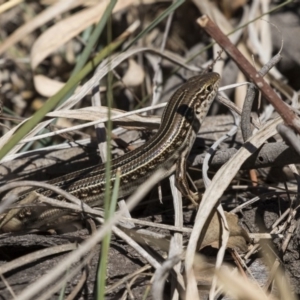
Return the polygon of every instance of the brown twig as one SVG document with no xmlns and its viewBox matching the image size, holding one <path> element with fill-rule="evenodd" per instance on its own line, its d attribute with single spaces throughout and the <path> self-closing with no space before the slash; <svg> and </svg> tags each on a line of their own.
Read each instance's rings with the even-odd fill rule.
<svg viewBox="0 0 300 300">
<path fill-rule="evenodd" d="M 227 36 L 223 34 L 223 33 L 219 28 L 208 16 L 205 15 L 197 19 L 198 24 L 220 45 L 235 62 L 239 67 L 246 77 L 257 86 L 260 90 L 263 96 L 273 105 L 276 110 L 284 120 L 286 124 L 296 129 L 296 131 L 300 133 L 300 121 L 298 118 L 287 106 L 277 95 L 270 86 L 235 46 L 231 42 Z"/>
</svg>

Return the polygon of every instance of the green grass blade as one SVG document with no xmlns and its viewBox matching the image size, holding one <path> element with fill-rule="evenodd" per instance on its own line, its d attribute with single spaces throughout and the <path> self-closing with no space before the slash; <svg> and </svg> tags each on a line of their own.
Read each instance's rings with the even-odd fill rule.
<svg viewBox="0 0 300 300">
<path fill-rule="evenodd" d="M 105 299 L 105 287 L 106 283 L 107 265 L 107 261 L 109 249 L 111 238 L 111 233 L 108 233 L 103 240 L 101 247 L 101 253 L 100 264 L 97 275 L 97 295 L 96 299 L 103 300 Z M 115 212 L 119 189 L 120 183 L 120 176 L 121 174 L 119 170 L 117 172 L 114 186 L 108 215 L 108 218 L 111 218 L 114 214 Z"/>
<path fill-rule="evenodd" d="M 107 144 L 107 156 L 105 172 L 105 187 L 104 210 L 104 217 L 105 221 L 109 219 L 110 206 L 111 194 L 111 137 L 112 126 L 111 115 L 111 110 L 113 99 L 112 88 L 113 74 L 110 70 L 107 77 L 107 106 L 108 110 L 107 115 L 108 121 L 106 126 L 107 130 L 107 136 L 106 140 Z M 97 274 L 97 285 L 96 289 L 97 295 L 97 299 L 104 300 L 106 280 L 108 255 L 109 251 L 111 236 L 111 232 L 109 232 L 104 238 L 101 245 L 100 265 Z M 110 18 L 107 25 L 107 31 L 108 43 L 110 43 L 112 35 L 112 29 L 111 18 Z M 110 64 L 109 60 L 109 69 L 111 70 Z"/>
</svg>

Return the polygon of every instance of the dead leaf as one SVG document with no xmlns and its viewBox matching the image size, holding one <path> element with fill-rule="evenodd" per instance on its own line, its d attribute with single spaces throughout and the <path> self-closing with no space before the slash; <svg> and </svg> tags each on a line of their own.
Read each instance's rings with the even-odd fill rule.
<svg viewBox="0 0 300 300">
<path fill-rule="evenodd" d="M 133 87 L 140 86 L 144 80 L 145 74 L 143 70 L 140 65 L 135 62 L 135 60 L 131 59 L 129 59 L 129 66 L 122 80 L 127 87 Z"/>
<path fill-rule="evenodd" d="M 35 75 L 34 78 L 34 84 L 36 89 L 39 94 L 45 97 L 50 97 L 56 94 L 65 84 L 65 83 L 52 79 L 43 75 Z M 78 86 L 75 91 L 76 94 L 76 91 L 80 90 L 81 86 Z M 100 88 L 100 92 L 101 91 L 104 89 Z"/>
<path fill-rule="evenodd" d="M 43 75 L 38 75 L 34 76 L 34 84 L 37 91 L 37 92 L 43 96 L 48 97 L 50 97 L 58 92 L 65 84 L 56 80 L 50 79 L 50 78 Z"/>
<path fill-rule="evenodd" d="M 238 216 L 232 213 L 224 212 L 228 223 L 230 234 L 229 240 L 226 248 L 236 249 L 237 248 L 244 252 L 248 249 L 247 243 L 250 239 L 247 232 L 238 224 Z M 219 217 L 217 213 L 215 213 L 209 224 L 208 228 L 206 232 L 200 248 L 201 249 L 207 246 L 211 246 L 211 247 L 219 249 L 220 245 L 221 237 L 221 226 Z"/>
</svg>

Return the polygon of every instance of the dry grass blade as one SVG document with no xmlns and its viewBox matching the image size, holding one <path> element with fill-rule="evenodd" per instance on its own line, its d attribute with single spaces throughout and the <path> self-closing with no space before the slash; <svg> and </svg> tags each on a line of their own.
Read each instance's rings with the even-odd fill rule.
<svg viewBox="0 0 300 300">
<path fill-rule="evenodd" d="M 58 117 L 75 119 L 91 121 L 97 121 L 101 122 L 101 118 L 104 123 L 107 118 L 107 107 L 102 106 L 100 107 L 86 107 L 81 109 L 75 110 L 77 109 L 69 110 L 63 110 L 52 112 L 47 114 L 47 116 L 52 117 Z M 158 129 L 160 122 L 160 118 L 156 116 L 144 116 L 136 114 L 128 115 L 123 115 L 127 113 L 121 110 L 115 109 L 111 109 L 111 114 L 115 124 L 121 124 L 119 123 L 128 124 L 125 126 L 136 126 L 144 128 L 153 128 Z"/>
<path fill-rule="evenodd" d="M 85 124 L 74 126 L 72 128 L 68 128 L 59 130 L 46 134 L 42 134 L 35 137 L 24 139 L 19 144 L 24 143 L 44 138 L 53 136 L 59 134 L 71 131 L 76 130 L 90 126 L 95 125 L 102 122 L 107 122 L 108 118 L 106 116 L 105 118 L 90 122 Z M 167 104 L 166 103 L 162 103 L 153 107 L 149 107 L 135 111 L 123 113 L 121 114 L 117 114 L 110 119 L 112 120 L 116 120 L 122 118 L 123 120 L 128 116 L 134 115 L 134 114 L 146 111 L 148 111 L 154 108 L 159 108 L 163 107 Z"/>
<path fill-rule="evenodd" d="M 0 6 L 0 14 L 13 7 L 23 1 L 24 0 L 11 0 L 1 5 Z"/>
<path fill-rule="evenodd" d="M 224 292 L 229 295 L 235 299 L 252 300 L 270 300 L 274 298 L 267 296 L 259 286 L 255 285 L 248 280 L 243 279 L 238 273 L 234 274 L 225 267 L 218 271 L 217 270 L 217 275 L 219 282 L 220 280 L 221 287 Z"/>
<path fill-rule="evenodd" d="M 153 299 L 163 300 L 163 294 L 165 281 L 167 278 L 169 274 L 170 270 L 171 270 L 181 261 L 181 257 L 179 256 L 174 256 L 169 258 L 165 261 L 161 267 L 156 270 L 153 283 L 152 290 Z"/>
</svg>

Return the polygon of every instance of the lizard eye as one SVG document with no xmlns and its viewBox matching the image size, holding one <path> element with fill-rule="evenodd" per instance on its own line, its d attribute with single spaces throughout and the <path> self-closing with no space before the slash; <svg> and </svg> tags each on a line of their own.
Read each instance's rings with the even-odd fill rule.
<svg viewBox="0 0 300 300">
<path fill-rule="evenodd" d="M 213 86 L 212 85 L 208 85 L 206 88 L 207 92 L 209 92 L 209 93 L 213 91 Z"/>
</svg>

